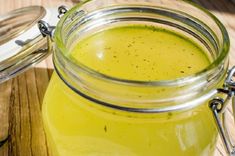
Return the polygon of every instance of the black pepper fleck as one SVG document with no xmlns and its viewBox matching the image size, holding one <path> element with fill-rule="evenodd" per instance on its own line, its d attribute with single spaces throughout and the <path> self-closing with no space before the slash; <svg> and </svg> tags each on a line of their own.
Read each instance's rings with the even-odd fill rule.
<svg viewBox="0 0 235 156">
<path fill-rule="evenodd" d="M 110 50 L 112 48 L 110 47 L 106 47 L 105 50 Z"/>
<path fill-rule="evenodd" d="M 129 43 L 128 48 L 132 47 L 131 43 L 130 45 Z"/>
<path fill-rule="evenodd" d="M 107 132 L 107 126 L 105 125 L 104 127 L 104 131 Z"/>
<path fill-rule="evenodd" d="M 167 119 L 170 119 L 171 118 L 173 114 L 170 112 L 167 114 Z"/>
</svg>

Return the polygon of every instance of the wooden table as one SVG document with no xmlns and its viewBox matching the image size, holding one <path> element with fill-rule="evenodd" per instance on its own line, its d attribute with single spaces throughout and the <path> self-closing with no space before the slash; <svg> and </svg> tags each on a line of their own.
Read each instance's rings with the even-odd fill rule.
<svg viewBox="0 0 235 156">
<path fill-rule="evenodd" d="M 10 138 L 0 150 L 0 156 L 49 156 L 50 152 L 43 128 L 41 114 L 41 106 L 44 94 L 53 70 L 53 66 L 51 60 L 51 57 L 42 62 L 35 67 L 17 77 L 10 80 L 0 85 L 0 139 L 10 133 Z M 228 0 L 194 0 L 194 1 L 212 11 L 225 25 L 229 33 L 231 40 L 231 65 L 235 65 L 235 4 L 234 4 Z M 63 4 L 70 6 L 77 2 L 76 0 L 72 1 L 62 0 L 0 0 L 0 14 L 4 13 L 13 9 L 31 5 L 56 6 Z M 225 155 L 224 149 L 221 143 L 219 141 L 215 155 L 220 156 Z"/>
</svg>

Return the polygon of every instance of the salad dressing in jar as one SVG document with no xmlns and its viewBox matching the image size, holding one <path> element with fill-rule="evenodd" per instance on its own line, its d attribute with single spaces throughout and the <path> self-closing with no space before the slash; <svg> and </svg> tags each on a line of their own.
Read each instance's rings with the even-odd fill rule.
<svg viewBox="0 0 235 156">
<path fill-rule="evenodd" d="M 159 2 L 140 2 L 128 1 L 117 3 L 113 1 L 109 3 L 104 1 L 88 1 L 65 13 L 56 28 L 54 36 L 56 44 L 54 56 L 55 73 L 53 75 L 44 99 L 43 110 L 43 116 L 46 132 L 56 155 L 81 155 L 85 156 L 92 155 L 107 156 L 111 155 L 130 156 L 179 155 L 213 155 L 218 134 L 209 102 L 218 93 L 217 88 L 222 88 L 228 65 L 227 55 L 228 49 L 227 35 L 222 26 L 215 23 L 214 18 L 208 27 L 197 17 L 193 17 L 183 10 L 195 9 L 205 16 L 211 16 L 187 2 L 179 1 L 173 3 L 169 1 Z M 211 25 L 215 27 L 213 33 Z M 178 10 L 181 4 L 183 9 Z"/>
<path fill-rule="evenodd" d="M 212 154 L 215 148 L 210 144 L 215 144 L 216 139 L 216 128 L 210 120 L 213 120 L 212 116 L 208 114 L 209 107 L 202 106 L 186 112 L 176 113 L 149 114 L 144 116 L 138 113 L 122 112 L 108 108 L 96 108 L 96 104 L 92 101 L 74 93 L 54 74 L 49 85 L 44 101 L 43 110 L 43 114 L 46 130 L 50 137 L 54 147 L 59 155 L 111 155 L 134 156 L 139 155 L 143 156 L 164 155 L 171 155 L 171 148 L 176 155 L 200 155 L 204 152 Z M 76 44 L 68 54 L 68 58 L 78 64 L 80 63 L 100 73 L 120 79 L 126 79 L 134 81 L 145 81 L 151 83 L 150 81 L 171 80 L 197 73 L 209 66 L 210 62 L 205 53 L 198 45 L 187 38 L 171 31 L 153 26 L 141 25 L 129 25 L 102 30 L 96 33 L 83 39 Z M 165 94 L 164 87 L 160 90 L 153 87 L 150 89 L 143 85 L 135 88 L 136 99 L 142 100 L 144 105 L 148 101 L 147 96 L 157 94 Z M 126 86 L 122 88 L 122 84 L 119 84 L 120 92 L 128 97 L 128 91 L 134 88 Z M 117 88 L 109 86 L 104 84 L 101 89 L 109 87 L 109 92 L 115 92 Z M 94 86 L 103 83 L 90 79 Z M 179 85 L 174 91 L 181 90 Z M 205 129 L 206 125 L 211 128 Z M 206 149 L 206 151 L 201 151 L 201 149 Z M 130 95 L 130 99 L 134 95 Z M 139 105 L 138 101 L 135 105 Z"/>
</svg>

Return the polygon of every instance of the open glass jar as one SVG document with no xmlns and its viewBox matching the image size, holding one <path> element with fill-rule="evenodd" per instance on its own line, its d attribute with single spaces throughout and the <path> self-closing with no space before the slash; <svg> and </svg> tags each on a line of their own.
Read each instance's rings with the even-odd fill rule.
<svg viewBox="0 0 235 156">
<path fill-rule="evenodd" d="M 43 118 L 46 132 L 55 156 L 65 156 L 80 155 L 84 156 L 93 155 L 107 156 L 111 155 L 130 156 L 179 155 L 213 155 L 216 145 L 217 137 L 219 131 L 228 153 L 233 155 L 233 148 L 222 125 L 219 114 L 223 114 L 227 104 L 233 95 L 234 91 L 233 83 L 234 69 L 231 70 L 226 78 L 228 67 L 229 37 L 223 25 L 209 12 L 190 2 L 179 0 L 175 1 L 169 0 L 93 0 L 80 3 L 68 11 L 63 7 L 59 8 L 61 18 L 55 29 L 42 21 L 39 22 L 39 27 L 43 36 L 46 36 L 54 42 L 54 52 L 53 57 L 55 72 L 52 77 L 44 99 L 43 108 Z M 211 62 L 207 68 L 192 75 L 172 80 L 152 81 L 146 81 L 123 79 L 101 73 L 69 58 L 68 56 L 75 44 L 79 44 L 80 40 L 97 32 L 108 28 L 134 24 L 143 24 L 151 26 L 158 26 L 170 29 L 189 38 L 194 41 L 204 49 Z"/>
</svg>

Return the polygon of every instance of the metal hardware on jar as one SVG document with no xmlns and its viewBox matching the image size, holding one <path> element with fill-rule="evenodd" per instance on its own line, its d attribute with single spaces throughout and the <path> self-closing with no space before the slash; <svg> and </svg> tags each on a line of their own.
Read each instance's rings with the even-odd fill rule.
<svg viewBox="0 0 235 156">
<path fill-rule="evenodd" d="M 50 41 L 54 38 L 52 37 L 55 29 L 55 26 L 51 26 L 46 22 L 42 20 L 41 19 L 38 23 L 38 27 L 43 37 L 47 37 L 49 40 Z M 61 18 L 68 10 L 66 6 L 62 6 L 58 7 L 58 16 L 56 17 Z"/>
<path fill-rule="evenodd" d="M 68 10 L 68 8 L 67 7 L 62 5 L 62 7 L 61 5 L 58 9 L 58 14 L 59 12 L 58 18 L 61 18 Z"/>
<path fill-rule="evenodd" d="M 42 20 L 41 19 L 38 23 L 38 27 L 43 37 L 47 37 L 48 43 L 48 45 L 51 45 L 51 41 L 53 40 L 53 36 L 55 28 L 55 26 L 52 26 L 50 25 L 46 22 Z M 68 10 L 66 6 L 61 6 L 59 7 L 58 8 L 58 16 L 56 16 L 60 19 Z M 50 47 L 52 46 L 47 46 Z"/>
<path fill-rule="evenodd" d="M 219 97 L 216 97 L 209 102 L 212 113 L 215 120 L 218 131 L 222 140 L 227 153 L 228 154 L 231 156 L 235 156 L 235 147 L 230 140 L 228 130 L 227 130 L 225 121 L 226 119 L 226 110 L 225 112 L 226 107 L 231 100 L 232 98 L 233 113 L 234 119 L 235 117 L 235 95 L 234 97 L 235 91 L 235 82 L 233 79 L 235 76 L 235 65 L 230 71 L 229 69 L 228 75 L 225 81 L 224 87 L 222 89 L 218 89 L 218 94 L 223 94 L 227 97 L 223 98 L 218 96 Z M 220 119 L 220 115 L 222 115 L 222 122 Z"/>
<path fill-rule="evenodd" d="M 55 31 L 55 26 L 50 26 L 49 24 L 42 20 L 41 20 L 38 22 L 38 26 L 41 33 L 43 37 L 49 36 L 50 37 L 54 36 L 53 35 L 54 29 Z"/>
</svg>

